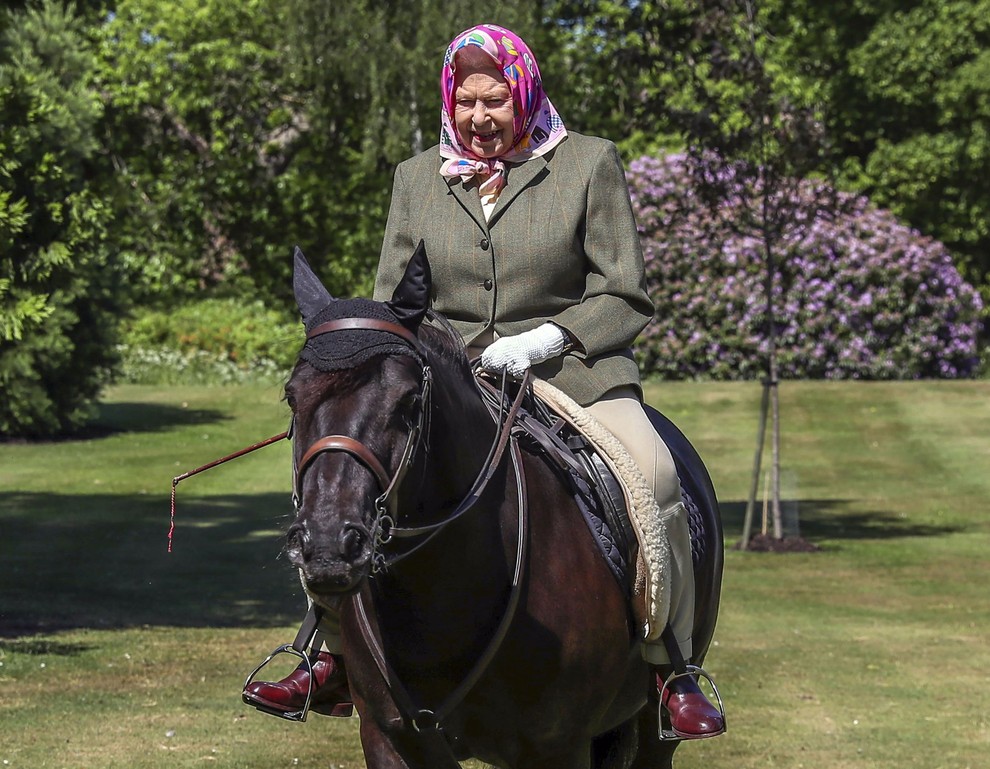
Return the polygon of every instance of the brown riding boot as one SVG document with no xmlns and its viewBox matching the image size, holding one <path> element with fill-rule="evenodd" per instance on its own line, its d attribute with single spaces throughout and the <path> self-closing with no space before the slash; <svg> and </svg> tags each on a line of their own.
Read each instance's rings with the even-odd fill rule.
<svg viewBox="0 0 990 769">
<path fill-rule="evenodd" d="M 345 717 L 352 715 L 353 707 L 342 657 L 326 652 L 319 652 L 313 666 L 314 687 L 309 710 L 326 715 Z M 252 682 L 243 690 L 242 697 L 244 702 L 265 711 L 280 713 L 300 712 L 304 709 L 310 685 L 310 676 L 307 667 L 303 662 L 287 677 L 277 682 Z"/>
<path fill-rule="evenodd" d="M 669 718 L 671 730 L 676 737 L 685 740 L 713 737 L 723 734 L 726 729 L 724 716 L 720 710 L 710 703 L 708 699 L 699 687 L 694 677 L 689 675 L 674 677 L 664 688 L 664 682 L 668 680 L 670 671 L 658 670 L 656 676 L 658 689 L 662 698 L 661 704 Z"/>
</svg>

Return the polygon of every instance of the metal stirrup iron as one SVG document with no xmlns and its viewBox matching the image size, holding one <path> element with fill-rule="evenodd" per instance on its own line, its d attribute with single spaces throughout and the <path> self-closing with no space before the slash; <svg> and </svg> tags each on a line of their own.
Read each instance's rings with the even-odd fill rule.
<svg viewBox="0 0 990 769">
<path fill-rule="evenodd" d="M 678 735 L 670 728 L 665 728 L 665 721 L 669 721 L 669 716 L 665 715 L 665 708 L 663 702 L 665 693 L 673 681 L 683 678 L 693 678 L 702 677 L 708 682 L 716 699 L 716 705 L 724 726 L 726 722 L 725 711 L 721 696 L 711 675 L 701 667 L 687 663 L 680 652 L 680 648 L 672 629 L 669 623 L 662 632 L 661 637 L 671 662 L 673 671 L 665 680 L 659 691 L 658 720 L 658 736 L 661 741 L 681 741 L 685 738 Z"/>
<path fill-rule="evenodd" d="M 264 706 L 263 704 L 244 698 L 246 703 L 266 713 L 296 722 L 305 722 L 316 686 L 313 667 L 323 643 L 323 633 L 317 628 L 323 612 L 313 604 L 307 613 L 292 644 L 282 644 L 274 650 L 247 677 L 244 684 L 244 691 L 252 683 L 260 671 L 264 668 L 278 655 L 285 654 L 301 658 L 306 667 L 309 682 L 306 700 L 303 709 L 298 711 L 284 711 Z"/>
</svg>

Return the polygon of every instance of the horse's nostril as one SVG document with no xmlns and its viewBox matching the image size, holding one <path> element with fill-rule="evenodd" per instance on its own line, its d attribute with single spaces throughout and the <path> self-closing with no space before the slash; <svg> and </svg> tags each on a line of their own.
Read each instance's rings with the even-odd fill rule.
<svg viewBox="0 0 990 769">
<path fill-rule="evenodd" d="M 295 565 L 300 565 L 302 561 L 310 539 L 306 526 L 301 522 L 297 522 L 290 527 L 286 535 L 286 550 L 290 561 Z"/>
<path fill-rule="evenodd" d="M 346 526 L 341 535 L 341 552 L 344 558 L 349 561 L 355 561 L 362 555 L 363 549 L 367 536 L 363 530 L 354 526 Z"/>
</svg>

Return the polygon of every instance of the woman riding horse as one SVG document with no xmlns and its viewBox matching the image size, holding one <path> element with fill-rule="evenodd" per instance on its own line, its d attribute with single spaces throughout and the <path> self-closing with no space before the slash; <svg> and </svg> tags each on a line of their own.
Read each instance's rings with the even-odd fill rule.
<svg viewBox="0 0 990 769">
<path fill-rule="evenodd" d="M 620 440 L 652 486 L 669 538 L 672 570 L 669 625 L 683 659 L 691 659 L 694 612 L 694 581 L 688 520 L 673 459 L 644 412 L 639 372 L 629 346 L 654 315 L 647 291 L 638 235 L 619 154 L 611 142 L 568 130 L 544 91 L 536 59 L 526 44 L 512 31 L 486 23 L 458 34 L 447 48 L 441 75 L 441 143 L 397 167 L 374 296 L 386 300 L 401 279 L 411 253 L 422 240 L 429 255 L 433 279 L 432 304 L 460 334 L 471 355 L 487 370 L 520 376 L 529 369 L 580 403 Z M 672 731 L 683 740 L 710 737 L 724 732 L 724 719 L 690 676 L 676 676 L 668 650 L 658 637 L 644 640 L 641 653 L 653 667 Z M 323 616 L 326 649 L 311 668 L 316 684 L 312 702 L 315 711 L 342 716 L 351 712 L 345 668 L 332 615 Z M 310 689 L 310 670 L 302 665 L 282 682 L 252 682 L 244 691 L 245 701 L 271 711 L 301 711 Z"/>
</svg>

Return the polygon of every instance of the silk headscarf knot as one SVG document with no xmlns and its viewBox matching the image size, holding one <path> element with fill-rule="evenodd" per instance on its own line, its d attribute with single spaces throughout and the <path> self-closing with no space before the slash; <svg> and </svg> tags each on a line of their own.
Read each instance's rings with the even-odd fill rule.
<svg viewBox="0 0 990 769">
<path fill-rule="evenodd" d="M 562 120 L 544 91 L 537 61 L 526 43 L 512 31 L 492 24 L 482 24 L 466 30 L 455 37 L 446 50 L 441 76 L 442 109 L 441 114 L 440 153 L 444 159 L 440 174 L 448 178 L 459 177 L 465 182 L 476 176 L 484 180 L 479 187 L 481 196 L 496 195 L 504 185 L 508 169 L 506 163 L 520 163 L 547 153 L 566 137 L 566 130 Z M 463 145 L 454 121 L 456 53 L 468 45 L 477 46 L 489 55 L 502 72 L 510 89 L 514 107 L 512 147 L 500 156 L 492 158 L 481 158 Z"/>
</svg>

